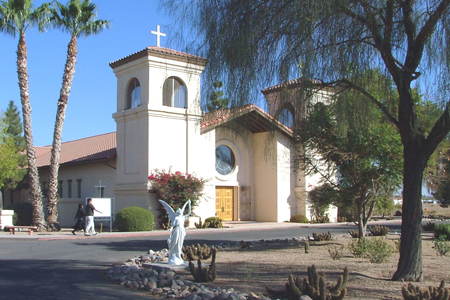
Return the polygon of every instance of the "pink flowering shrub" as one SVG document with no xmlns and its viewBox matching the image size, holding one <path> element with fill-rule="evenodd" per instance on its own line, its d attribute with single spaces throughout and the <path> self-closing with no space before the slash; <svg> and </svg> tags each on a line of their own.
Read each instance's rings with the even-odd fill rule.
<svg viewBox="0 0 450 300">
<path fill-rule="evenodd" d="M 193 174 L 185 174 L 178 171 L 172 173 L 169 168 L 169 171 L 155 169 L 147 179 L 151 182 L 152 192 L 156 192 L 160 198 L 166 202 L 175 210 L 182 207 L 187 200 L 191 200 L 192 209 L 197 206 L 200 198 L 203 194 L 204 184 L 208 181 L 202 178 L 198 178 Z"/>
</svg>

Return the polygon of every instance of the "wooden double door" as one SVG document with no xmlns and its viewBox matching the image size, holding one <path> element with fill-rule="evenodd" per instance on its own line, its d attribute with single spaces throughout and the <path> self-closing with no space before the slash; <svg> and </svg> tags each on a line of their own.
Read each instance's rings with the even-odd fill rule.
<svg viewBox="0 0 450 300">
<path fill-rule="evenodd" d="M 233 219 L 234 189 L 233 187 L 216 187 L 216 216 L 223 220 L 228 221 L 232 221 Z"/>
</svg>

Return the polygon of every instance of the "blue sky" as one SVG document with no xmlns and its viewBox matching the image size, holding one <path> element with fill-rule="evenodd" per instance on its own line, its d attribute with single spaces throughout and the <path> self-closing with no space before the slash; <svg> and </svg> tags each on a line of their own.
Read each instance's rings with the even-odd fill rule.
<svg viewBox="0 0 450 300">
<path fill-rule="evenodd" d="M 160 25 L 162 32 L 166 33 L 166 37 L 161 37 L 161 46 L 181 50 L 169 44 L 172 20 L 163 11 L 158 10 L 159 0 L 92 0 L 98 7 L 98 18 L 112 21 L 112 27 L 100 34 L 78 39 L 78 57 L 75 75 L 69 100 L 63 132 L 63 142 L 115 131 L 116 127 L 112 115 L 116 110 L 116 78 L 109 63 L 150 46 L 156 46 L 156 36 L 150 33 Z M 27 33 L 26 40 L 28 48 L 28 64 L 34 145 L 39 146 L 51 145 L 56 111 L 56 105 L 59 95 L 66 55 L 70 35 L 50 28 L 47 32 L 42 33 L 32 30 Z M 17 82 L 16 61 L 17 38 L 0 34 L 0 110 L 4 111 L 11 99 L 21 109 L 20 96 Z M 47 1 L 34 0 L 36 6 Z M 65 0 L 59 1 L 66 4 Z"/>
</svg>

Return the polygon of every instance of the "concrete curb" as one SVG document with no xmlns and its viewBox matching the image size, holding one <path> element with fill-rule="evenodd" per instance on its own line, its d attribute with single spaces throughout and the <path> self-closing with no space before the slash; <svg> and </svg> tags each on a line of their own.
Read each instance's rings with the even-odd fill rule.
<svg viewBox="0 0 450 300">
<path fill-rule="evenodd" d="M 41 241 L 64 240 L 97 239 L 134 237 L 151 236 L 169 236 L 170 232 L 168 231 L 157 230 L 148 232 L 106 232 L 100 233 L 94 236 L 84 236 L 81 231 L 75 235 L 71 234 L 71 229 L 63 229 L 58 232 L 37 232 L 32 235 L 28 235 L 27 232 L 20 232 L 13 235 L 9 234 L 9 232 L 0 232 L 0 240 L 6 240 L 10 239 L 19 240 L 36 240 Z M 285 228 L 324 228 L 322 229 L 346 226 L 356 226 L 352 223 L 336 223 L 314 224 L 293 223 L 249 222 L 224 222 L 225 228 L 213 229 L 201 229 L 191 228 L 187 229 L 187 233 L 208 232 L 215 232 L 219 233 L 225 231 L 251 231 L 256 228 L 259 230 L 277 230 Z M 401 220 L 394 220 L 390 221 L 382 220 L 369 222 L 369 226 L 395 224 L 401 223 Z"/>
</svg>

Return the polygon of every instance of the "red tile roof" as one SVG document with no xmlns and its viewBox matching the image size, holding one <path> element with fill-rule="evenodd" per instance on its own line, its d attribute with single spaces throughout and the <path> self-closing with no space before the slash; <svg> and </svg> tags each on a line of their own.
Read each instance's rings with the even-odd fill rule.
<svg viewBox="0 0 450 300">
<path fill-rule="evenodd" d="M 116 156 L 116 132 L 108 133 L 81 139 L 62 143 L 61 148 L 60 164 L 66 164 L 88 162 L 113 158 Z M 44 147 L 35 147 L 37 163 L 39 167 L 49 166 L 50 162 L 51 146 L 46 146 Z"/>
<path fill-rule="evenodd" d="M 249 129 L 253 133 L 264 132 L 277 129 L 290 136 L 294 135 L 292 129 L 286 126 L 257 106 L 253 104 L 233 108 L 222 109 L 208 113 L 204 117 L 201 122 L 201 131 L 204 132 L 212 129 L 223 124 L 234 120 Z"/>
<path fill-rule="evenodd" d="M 245 106 L 234 108 L 223 109 L 208 113 L 203 118 L 201 124 L 201 129 L 202 133 L 228 122 L 235 121 L 249 129 L 252 133 L 264 132 L 276 129 L 280 130 L 285 134 L 292 136 L 293 134 L 292 130 L 255 105 L 251 104 Z M 60 163 L 62 165 L 66 164 L 83 163 L 110 159 L 116 157 L 116 133 L 113 132 L 62 143 Z M 37 161 L 38 167 L 45 167 L 50 165 L 51 146 L 45 146 L 43 147 L 35 147 Z"/>
<path fill-rule="evenodd" d="M 110 63 L 110 67 L 114 69 L 115 68 L 122 65 L 134 60 L 150 55 L 155 56 L 170 56 L 171 58 L 187 62 L 193 62 L 193 61 L 202 65 L 206 65 L 208 60 L 199 56 L 194 55 L 182 52 L 167 48 L 154 46 L 152 47 L 148 47 L 142 50 Z"/>
</svg>

